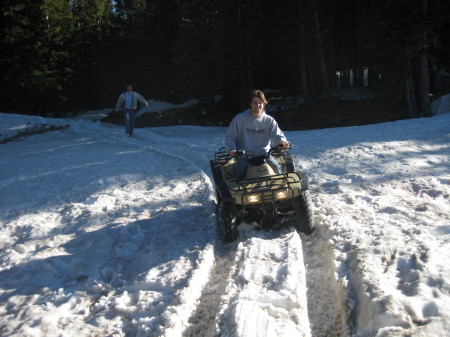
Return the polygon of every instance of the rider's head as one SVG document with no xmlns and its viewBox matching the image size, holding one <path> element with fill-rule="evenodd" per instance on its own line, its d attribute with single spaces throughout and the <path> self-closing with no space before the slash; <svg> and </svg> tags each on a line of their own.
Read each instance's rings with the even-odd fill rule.
<svg viewBox="0 0 450 337">
<path fill-rule="evenodd" d="M 250 106 L 254 97 L 261 99 L 261 100 L 265 106 L 268 103 L 263 92 L 260 90 L 256 90 L 256 89 L 252 91 L 249 98 L 249 104 Z"/>
</svg>

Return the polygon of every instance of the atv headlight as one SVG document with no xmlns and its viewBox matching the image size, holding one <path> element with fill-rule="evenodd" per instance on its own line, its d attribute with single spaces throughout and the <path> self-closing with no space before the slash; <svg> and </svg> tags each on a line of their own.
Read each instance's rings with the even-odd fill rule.
<svg viewBox="0 0 450 337">
<path fill-rule="evenodd" d="M 251 195 L 247 195 L 247 202 L 251 204 L 258 203 L 261 201 L 260 196 L 260 194 L 249 194 Z"/>
<path fill-rule="evenodd" d="M 282 199 L 286 199 L 288 196 L 288 190 L 280 190 L 282 191 L 277 191 L 276 194 L 276 199 L 278 200 Z"/>
</svg>

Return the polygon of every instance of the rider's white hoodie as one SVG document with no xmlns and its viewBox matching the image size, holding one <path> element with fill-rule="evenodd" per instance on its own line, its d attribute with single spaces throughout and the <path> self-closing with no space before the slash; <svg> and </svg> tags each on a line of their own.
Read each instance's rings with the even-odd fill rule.
<svg viewBox="0 0 450 337">
<path fill-rule="evenodd" d="M 269 151 L 271 146 L 275 146 L 286 139 L 274 118 L 266 114 L 265 111 L 258 117 L 253 117 L 251 114 L 251 110 L 246 110 L 233 118 L 226 132 L 225 139 L 225 145 L 227 152 L 234 150 L 244 150 L 250 154 L 256 156 L 262 155 Z"/>
</svg>

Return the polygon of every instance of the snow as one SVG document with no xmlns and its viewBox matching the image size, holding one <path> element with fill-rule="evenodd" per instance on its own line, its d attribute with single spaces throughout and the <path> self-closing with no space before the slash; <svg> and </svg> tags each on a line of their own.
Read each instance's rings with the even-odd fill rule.
<svg viewBox="0 0 450 337">
<path fill-rule="evenodd" d="M 450 94 L 446 94 L 446 95 L 441 96 L 434 100 L 431 104 L 431 109 L 433 113 L 433 115 L 438 115 L 450 112 Z"/>
<path fill-rule="evenodd" d="M 450 336 L 450 207 L 450 117 L 448 113 L 432 117 L 357 127 L 285 132 L 294 145 L 292 152 L 297 168 L 308 171 L 317 230 L 310 236 L 299 235 L 289 223 L 269 231 L 256 229 L 250 224 L 241 224 L 239 240 L 226 246 L 218 240 L 215 225 L 215 197 L 208 162 L 222 145 L 225 127 L 180 126 L 137 129 L 135 137 L 125 137 L 123 127 L 105 124 L 85 119 L 47 119 L 22 115 L 0 114 L 0 133 L 3 141 L 29 125 L 44 124 L 69 128 L 26 137 L 0 145 L 0 329 L 2 336 L 321 336 Z"/>
<path fill-rule="evenodd" d="M 74 116 L 70 119 L 77 120 L 84 120 L 97 121 L 108 116 L 109 113 L 113 110 L 115 110 L 112 108 L 104 108 L 106 109 L 98 110 L 93 110 L 85 111 Z"/>
<path fill-rule="evenodd" d="M 198 99 L 190 99 L 184 102 L 179 104 L 175 104 L 158 100 L 151 99 L 147 99 L 148 107 L 140 106 L 135 116 L 140 116 L 146 113 L 154 113 L 176 109 L 183 108 L 196 105 L 202 102 Z M 69 119 L 76 120 L 83 120 L 98 121 L 108 116 L 109 113 L 116 108 L 106 108 L 101 110 L 90 110 L 77 114 Z"/>
<path fill-rule="evenodd" d="M 201 101 L 197 99 L 190 99 L 180 104 L 174 104 L 157 100 L 149 99 L 147 101 L 149 105 L 148 107 L 141 107 L 138 112 L 137 116 L 141 115 L 145 113 L 152 113 L 170 110 L 176 109 L 183 108 L 199 104 Z"/>
</svg>

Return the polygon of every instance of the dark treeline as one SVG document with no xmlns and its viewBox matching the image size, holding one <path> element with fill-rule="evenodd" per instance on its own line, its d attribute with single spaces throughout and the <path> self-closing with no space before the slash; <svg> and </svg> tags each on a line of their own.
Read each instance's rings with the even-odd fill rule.
<svg viewBox="0 0 450 337">
<path fill-rule="evenodd" d="M 450 63 L 450 2 L 446 0 L 286 0 L 282 2 L 251 0 L 1 0 L 0 70 L 2 75 L 0 111 L 39 114 L 50 112 L 63 115 L 68 111 L 112 107 L 120 93 L 129 82 L 147 98 L 167 99 L 174 102 L 195 97 L 209 101 L 216 94 L 221 94 L 228 105 L 238 108 L 245 104 L 247 93 L 253 88 L 289 88 L 291 92 L 302 95 L 309 102 L 332 99 L 335 88 L 360 87 L 367 86 L 394 104 L 402 104 L 411 116 L 430 115 L 430 98 L 446 91 L 441 74 Z"/>
</svg>

